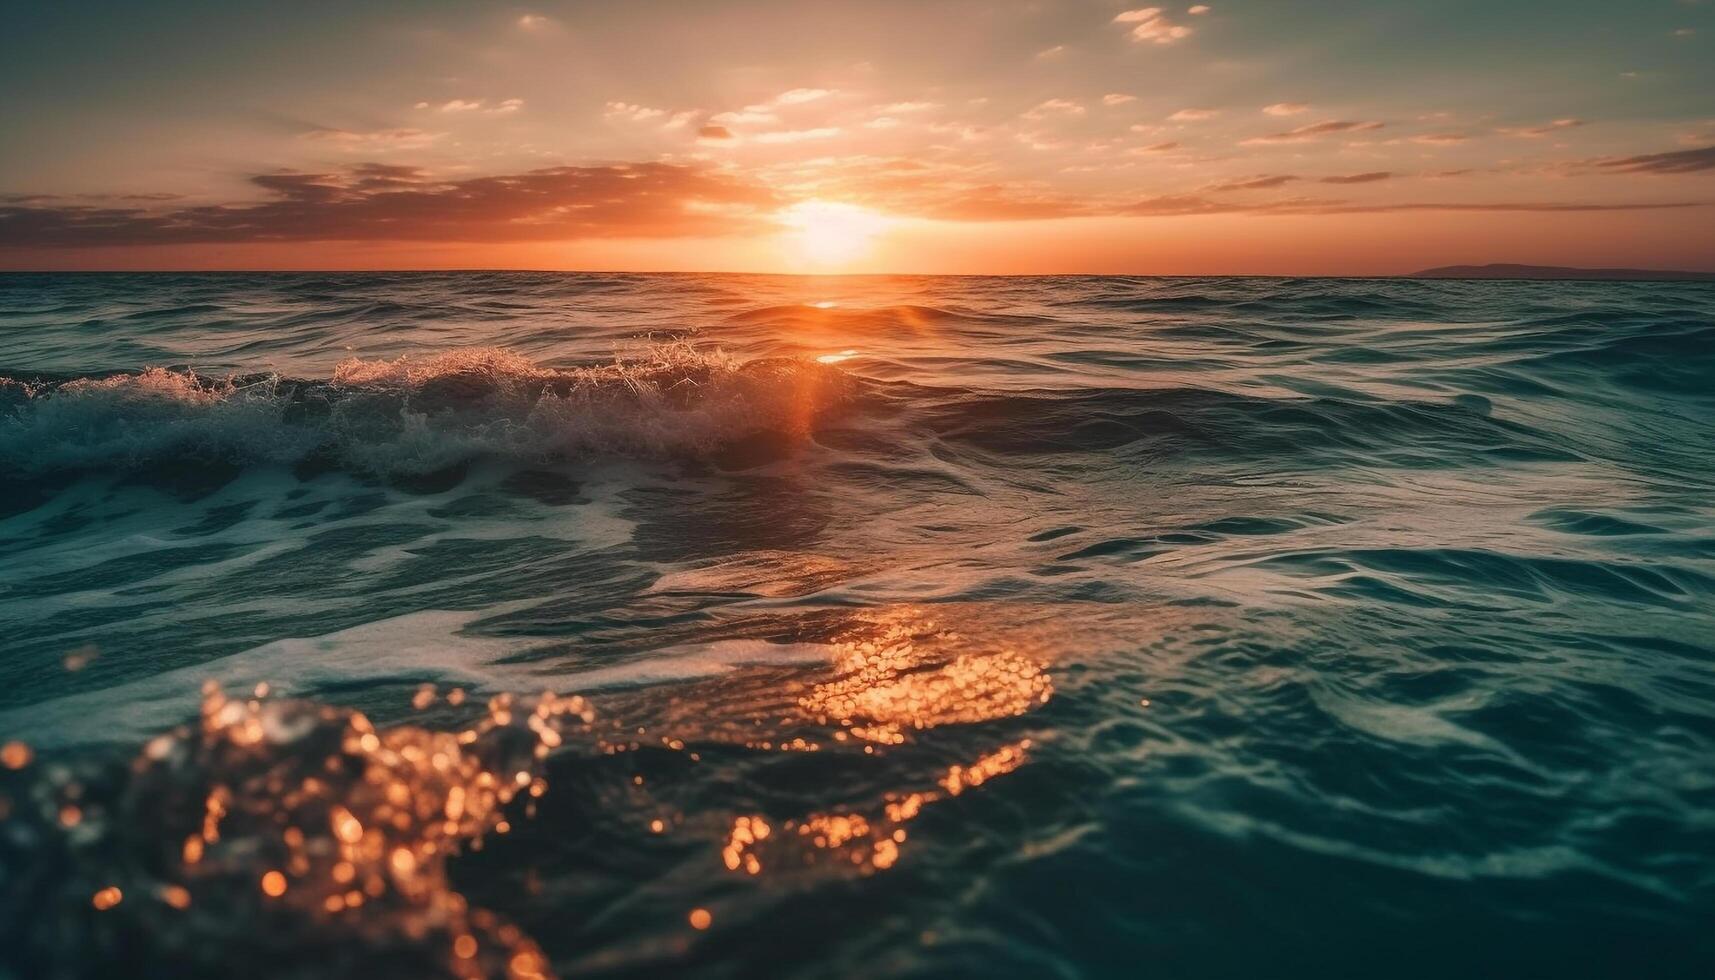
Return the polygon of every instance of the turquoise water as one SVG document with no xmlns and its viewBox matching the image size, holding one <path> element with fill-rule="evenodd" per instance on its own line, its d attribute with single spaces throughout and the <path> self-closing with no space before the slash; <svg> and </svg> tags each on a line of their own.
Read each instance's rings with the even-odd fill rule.
<svg viewBox="0 0 1715 980">
<path fill-rule="evenodd" d="M 783 976 L 1707 976 L 1715 945 L 1715 285 L 1132 278 L 835 278 L 473 274 L 0 276 L 0 741 L 13 740 L 0 781 L 0 960 L 17 976 L 394 975 Z"/>
</svg>

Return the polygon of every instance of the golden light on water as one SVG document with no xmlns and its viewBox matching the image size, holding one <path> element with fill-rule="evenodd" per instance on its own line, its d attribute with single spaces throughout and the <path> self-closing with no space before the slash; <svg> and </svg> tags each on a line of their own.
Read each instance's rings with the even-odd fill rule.
<svg viewBox="0 0 1715 980">
<path fill-rule="evenodd" d="M 33 754 L 28 745 L 19 741 L 8 741 L 0 749 L 0 764 L 9 769 L 18 770 L 30 764 Z"/>
<path fill-rule="evenodd" d="M 447 879 L 447 859 L 509 828 L 509 816 L 529 813 L 546 788 L 541 765 L 565 726 L 579 722 L 586 732 L 595 715 L 580 698 L 496 696 L 486 712 L 460 731 L 433 731 L 405 724 L 378 731 L 362 713 L 301 701 L 270 700 L 261 686 L 248 698 L 230 698 L 208 684 L 198 720 L 150 740 L 135 758 L 119 793 L 89 791 L 89 774 L 67 767 L 35 767 L 36 784 L 27 797 L 0 796 L 9 802 L 27 803 L 0 817 L 30 821 L 7 829 L 26 838 L 51 829 L 65 839 L 106 840 L 117 833 L 163 842 L 165 861 L 138 864 L 100 861 L 85 869 L 61 869 L 65 887 L 83 888 L 89 908 L 123 919 L 122 928 L 148 934 L 169 960 L 203 935 L 184 917 L 189 911 L 230 920 L 238 928 L 266 921 L 269 942 L 287 945 L 332 931 L 336 940 L 370 952 L 406 937 L 446 963 L 450 976 L 535 978 L 547 974 L 547 960 L 523 931 L 482 909 L 471 908 Z M 7 743 L 0 752 L 6 770 L 25 769 L 35 761 L 23 743 Z M 419 708 L 437 698 L 418 695 Z"/>
<path fill-rule="evenodd" d="M 1021 715 L 1050 700 L 1054 686 L 1043 662 L 1008 645 L 973 639 L 943 628 L 908 606 L 879 613 L 834 644 L 833 677 L 811 687 L 796 703 L 807 720 L 836 727 L 834 742 L 861 742 L 866 755 L 913 740 L 919 733 L 946 725 L 981 723 Z M 762 814 L 740 814 L 733 819 L 720 853 L 727 871 L 753 876 L 772 866 L 803 866 L 806 858 L 821 853 L 863 873 L 891 869 L 901 858 L 909 836 L 905 826 L 931 805 L 958 796 L 1018 769 L 1026 763 L 1032 740 L 1018 739 L 998 746 L 966 762 L 949 764 L 933 780 L 885 794 L 870 810 L 812 813 L 774 825 Z M 776 747 L 772 741 L 749 743 L 766 751 Z M 780 749 L 794 748 L 795 739 L 781 741 Z"/>
<path fill-rule="evenodd" d="M 623 742 L 596 736 L 591 709 L 580 698 L 496 696 L 475 722 L 457 731 L 434 731 L 407 724 L 378 729 L 363 713 L 300 701 L 272 700 L 262 685 L 250 697 L 230 698 L 209 684 L 199 721 L 148 741 L 130 771 L 146 796 L 169 794 L 177 800 L 148 832 L 167 842 L 172 859 L 157 872 L 101 874 L 82 895 L 95 908 L 171 935 L 173 914 L 269 915 L 357 943 L 403 932 L 429 947 L 452 976 L 546 977 L 551 966 L 528 935 L 491 913 L 469 907 L 447 880 L 447 859 L 511 828 L 547 790 L 542 764 L 569 722 L 581 721 L 586 746 L 608 755 L 656 745 L 700 762 L 694 743 L 710 734 L 689 722 L 675 734 L 615 718 L 608 726 Z M 912 606 L 862 612 L 828 647 L 829 663 L 782 704 L 781 724 L 825 726 L 830 736 L 777 730 L 731 741 L 767 752 L 843 752 L 876 766 L 895 765 L 906 753 L 942 752 L 938 742 L 911 746 L 932 728 L 975 725 L 1022 715 L 1051 699 L 1054 685 L 1034 642 L 1015 634 L 1006 642 L 944 628 Z M 1026 764 L 1031 741 L 1016 739 L 897 778 L 904 784 L 860 802 L 783 818 L 756 813 L 722 817 L 716 868 L 747 878 L 808 868 L 865 875 L 893 869 L 929 840 L 906 829 L 930 806 L 969 792 Z M 110 804 L 69 790 L 43 816 L 66 833 L 100 832 L 120 817 Z M 651 834 L 662 835 L 696 816 L 653 808 L 637 822 Z M 425 685 L 407 697 L 417 710 L 464 700 Z M 7 743 L 0 759 L 9 770 L 35 764 L 23 743 Z M 710 910 L 696 907 L 687 916 L 695 931 L 712 927 Z M 634 793 L 658 782 L 633 771 L 624 778 Z"/>
<path fill-rule="evenodd" d="M 823 723 L 837 723 L 862 740 L 894 744 L 903 741 L 905 730 L 922 730 L 950 723 L 970 723 L 1023 714 L 1052 697 L 1053 686 L 1044 663 L 1011 649 L 971 650 L 958 633 L 936 629 L 934 624 L 903 612 L 875 633 L 836 644 L 835 679 L 814 686 L 798 703 L 806 715 Z"/>
</svg>

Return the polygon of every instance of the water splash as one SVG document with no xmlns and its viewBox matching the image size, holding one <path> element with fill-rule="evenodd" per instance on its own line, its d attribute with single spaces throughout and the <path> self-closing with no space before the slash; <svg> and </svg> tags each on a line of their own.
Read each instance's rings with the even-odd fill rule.
<svg viewBox="0 0 1715 980">
<path fill-rule="evenodd" d="M 199 721 L 153 739 L 129 762 L 45 763 L 9 745 L 0 775 L 0 859 L 5 957 L 31 975 L 121 975 L 145 963 L 154 974 L 203 975 L 237 962 L 268 964 L 273 976 L 361 975 L 530 978 L 547 974 L 547 961 L 530 937 L 492 913 L 470 906 L 448 881 L 447 859 L 501 833 L 546 790 L 542 762 L 571 729 L 587 731 L 595 715 L 582 698 L 497 696 L 474 724 L 452 733 L 405 725 L 377 730 L 362 713 L 304 701 L 228 697 L 212 684 L 206 688 Z"/>
</svg>

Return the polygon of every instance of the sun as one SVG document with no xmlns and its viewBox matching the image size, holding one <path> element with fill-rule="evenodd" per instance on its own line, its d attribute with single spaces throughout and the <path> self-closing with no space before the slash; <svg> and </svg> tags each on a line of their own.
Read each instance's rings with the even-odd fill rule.
<svg viewBox="0 0 1715 980">
<path fill-rule="evenodd" d="M 812 199 L 797 203 L 781 212 L 780 219 L 787 229 L 782 236 L 782 244 L 791 258 L 806 264 L 825 267 L 843 265 L 863 257 L 871 250 L 875 238 L 893 223 L 886 216 L 856 205 Z"/>
</svg>

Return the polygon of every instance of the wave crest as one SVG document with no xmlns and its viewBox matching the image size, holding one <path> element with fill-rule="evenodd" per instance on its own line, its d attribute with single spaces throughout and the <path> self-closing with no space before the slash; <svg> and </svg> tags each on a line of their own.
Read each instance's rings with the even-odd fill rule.
<svg viewBox="0 0 1715 980">
<path fill-rule="evenodd" d="M 648 348 L 610 364 L 566 369 L 544 367 L 509 349 L 469 349 L 391 360 L 348 359 L 326 380 L 300 380 L 269 374 L 215 376 L 158 368 L 101 377 L 25 378 L 0 376 L 0 462 L 22 474 L 118 467 L 189 457 L 240 463 L 295 463 L 317 455 L 352 469 L 381 473 L 424 473 L 484 455 L 536 460 L 598 455 L 645 457 L 700 456 L 757 434 L 788 436 L 806 433 L 821 414 L 845 400 L 850 381 L 835 368 L 807 361 L 777 358 L 740 362 L 719 352 L 672 344 Z"/>
</svg>

